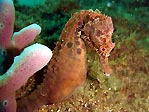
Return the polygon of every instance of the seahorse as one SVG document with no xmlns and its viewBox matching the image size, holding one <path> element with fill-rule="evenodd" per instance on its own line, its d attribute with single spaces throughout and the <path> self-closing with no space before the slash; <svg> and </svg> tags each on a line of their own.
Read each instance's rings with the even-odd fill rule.
<svg viewBox="0 0 149 112">
<path fill-rule="evenodd" d="M 112 41 L 113 26 L 111 18 L 102 14 L 98 11 L 87 10 L 83 10 L 81 11 L 73 14 L 71 18 L 69 19 L 64 28 L 53 52 L 53 56 L 49 63 L 48 63 L 44 78 L 42 83 L 38 88 L 28 95 L 24 97 L 17 100 L 17 112 L 32 112 L 32 111 L 37 109 L 43 105 L 46 104 L 51 104 L 60 102 L 68 98 L 72 93 L 75 89 L 84 83 L 86 79 L 87 67 L 87 60 L 86 55 L 87 51 L 86 47 L 88 46 L 92 49 L 93 49 L 98 53 L 100 60 L 102 69 L 105 74 L 108 75 L 111 73 L 111 69 L 108 64 L 108 57 L 111 51 L 114 47 L 115 45 Z"/>
</svg>

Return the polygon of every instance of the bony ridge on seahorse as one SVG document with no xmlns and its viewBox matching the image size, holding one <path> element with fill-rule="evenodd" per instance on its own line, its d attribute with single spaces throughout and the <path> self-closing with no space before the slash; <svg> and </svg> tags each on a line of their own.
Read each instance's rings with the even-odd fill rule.
<svg viewBox="0 0 149 112">
<path fill-rule="evenodd" d="M 115 45 L 112 41 L 111 37 L 113 32 L 113 26 L 111 18 L 106 16 L 102 14 L 98 11 L 86 10 L 84 10 L 73 14 L 72 16 L 66 24 L 61 34 L 59 42 L 57 43 L 55 48 L 53 52 L 53 56 L 48 65 L 43 82 L 38 88 L 29 95 L 22 98 L 17 101 L 18 106 L 17 107 L 17 112 L 31 112 L 45 104 L 50 104 L 59 102 L 65 99 L 71 94 L 74 89 L 84 83 L 86 76 L 87 67 L 86 58 L 86 46 L 88 46 L 95 50 L 99 55 L 100 60 L 102 69 L 105 74 L 108 75 L 112 72 L 108 64 L 108 58 L 109 54 L 114 47 Z"/>
</svg>

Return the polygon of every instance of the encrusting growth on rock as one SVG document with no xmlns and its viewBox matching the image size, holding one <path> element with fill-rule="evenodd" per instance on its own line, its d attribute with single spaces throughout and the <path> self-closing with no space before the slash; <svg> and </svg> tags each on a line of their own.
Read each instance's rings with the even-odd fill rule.
<svg viewBox="0 0 149 112">
<path fill-rule="evenodd" d="M 100 60 L 103 72 L 107 75 L 111 74 L 111 70 L 108 64 L 108 57 L 110 53 L 110 51 L 114 48 L 115 44 L 113 43 L 111 38 L 113 31 L 113 26 L 111 18 L 106 16 L 102 14 L 98 11 L 86 10 L 84 10 L 73 14 L 72 16 L 66 24 L 61 34 L 59 42 L 57 43 L 55 48 L 53 52 L 53 56 L 49 63 L 48 64 L 43 82 L 39 87 L 30 94 L 24 97 L 19 99 L 17 102 L 18 106 L 17 108 L 17 112 L 30 112 L 36 109 L 45 104 L 50 104 L 59 102 L 67 98 L 74 90 L 76 88 L 83 84 L 86 78 L 87 67 L 86 58 L 86 47 L 88 46 L 96 51 L 99 55 Z"/>
</svg>

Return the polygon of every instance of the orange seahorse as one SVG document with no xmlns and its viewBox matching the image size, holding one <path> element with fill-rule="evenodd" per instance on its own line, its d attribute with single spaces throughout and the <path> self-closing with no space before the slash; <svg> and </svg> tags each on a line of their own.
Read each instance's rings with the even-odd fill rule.
<svg viewBox="0 0 149 112">
<path fill-rule="evenodd" d="M 99 55 L 100 60 L 102 69 L 107 75 L 110 74 L 111 70 L 108 64 L 108 58 L 109 54 L 114 47 L 115 45 L 112 41 L 111 37 L 113 32 L 113 26 L 111 18 L 106 16 L 102 14 L 98 11 L 86 10 L 84 10 L 73 14 L 72 16 L 66 24 L 61 34 L 59 42 L 57 43 L 55 48 L 53 52 L 53 56 L 47 67 L 45 75 L 45 77 L 42 84 L 34 91 L 30 94 L 29 95 L 22 98 L 17 101 L 17 112 L 31 112 L 45 104 L 50 104 L 59 102 L 67 98 L 71 94 L 74 89 L 84 83 L 84 82 L 86 78 L 87 67 L 86 58 L 86 46 L 88 46 L 95 50 Z"/>
</svg>

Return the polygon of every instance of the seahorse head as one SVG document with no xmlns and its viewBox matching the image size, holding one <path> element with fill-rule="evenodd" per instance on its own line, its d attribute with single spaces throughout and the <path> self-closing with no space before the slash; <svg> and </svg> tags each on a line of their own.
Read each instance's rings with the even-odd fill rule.
<svg viewBox="0 0 149 112">
<path fill-rule="evenodd" d="M 99 16 L 97 16 L 94 20 L 90 21 L 87 22 L 84 27 L 84 33 L 86 37 L 87 35 L 87 41 L 89 41 L 89 44 L 93 46 L 91 47 L 95 47 L 93 48 L 98 52 L 100 56 L 107 57 L 109 56 L 109 54 L 114 47 L 115 45 L 116 44 L 112 43 L 112 39 L 111 39 L 113 31 L 113 26 L 112 21 L 110 17 L 106 17 L 106 15 L 104 18 Z"/>
<path fill-rule="evenodd" d="M 113 25 L 111 17 L 106 16 L 102 14 L 98 11 L 94 11 L 88 10 L 90 11 L 82 11 L 81 14 L 80 18 L 84 18 L 82 20 L 81 27 L 78 27 L 80 32 L 81 37 L 84 41 L 86 44 L 86 46 L 88 46 L 93 49 L 97 52 L 100 58 L 100 60 L 103 72 L 107 75 L 109 75 L 112 71 L 108 64 L 108 56 L 109 56 L 112 49 L 114 48 L 115 44 L 116 43 L 112 43 L 112 38 L 113 28 L 114 30 Z"/>
</svg>

